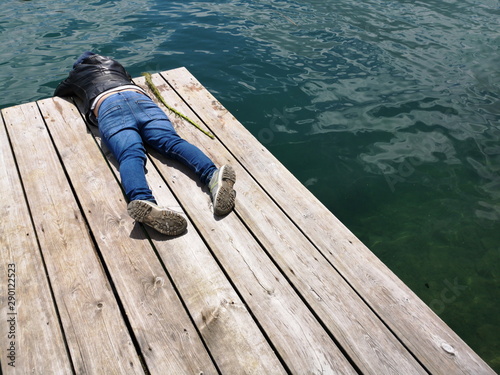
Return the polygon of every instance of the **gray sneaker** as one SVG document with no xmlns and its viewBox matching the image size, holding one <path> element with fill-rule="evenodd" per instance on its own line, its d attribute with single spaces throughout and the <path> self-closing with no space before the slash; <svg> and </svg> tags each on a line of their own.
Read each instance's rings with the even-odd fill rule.
<svg viewBox="0 0 500 375">
<path fill-rule="evenodd" d="M 233 188 L 236 178 L 235 170 L 229 165 L 224 165 L 214 173 L 208 186 L 210 190 L 212 198 L 214 214 L 220 216 L 228 214 L 233 209 L 235 204 L 236 192 Z"/>
<path fill-rule="evenodd" d="M 181 235 L 187 228 L 187 221 L 183 216 L 169 209 L 157 206 L 157 205 L 151 202 L 143 200 L 134 200 L 129 203 L 127 209 L 129 215 L 138 222 L 143 223 L 153 228 L 159 232 L 171 236 Z"/>
</svg>

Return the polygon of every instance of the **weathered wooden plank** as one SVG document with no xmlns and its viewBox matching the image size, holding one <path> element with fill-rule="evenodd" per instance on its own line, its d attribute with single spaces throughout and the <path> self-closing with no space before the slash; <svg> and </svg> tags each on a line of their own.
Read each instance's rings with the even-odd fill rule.
<svg viewBox="0 0 500 375">
<path fill-rule="evenodd" d="M 286 372 L 273 350 L 251 316 L 247 308 L 227 279 L 189 219 L 188 233 L 170 241 L 165 241 L 153 230 L 146 228 L 161 257 L 166 265 L 182 298 L 219 369 L 224 374 L 282 374 Z M 158 172 L 152 173 L 152 164 L 148 180 L 159 203 L 167 207 L 174 207 L 179 205 Z"/>
<path fill-rule="evenodd" d="M 4 113 L 6 124 L 11 138 L 28 199 L 39 242 L 43 252 L 49 275 L 53 281 L 52 285 L 76 373 L 95 373 L 103 371 L 110 374 L 143 373 L 138 356 L 121 315 L 119 307 L 96 254 L 83 219 L 52 144 L 42 117 L 35 103 L 30 103 L 25 105 L 6 109 Z M 64 152 L 76 152 L 71 149 Z"/>
<path fill-rule="evenodd" d="M 236 216 L 230 215 L 224 219 L 224 225 L 214 219 L 205 195 L 195 191 L 192 187 L 199 188 L 194 183 L 194 175 L 182 172 L 175 163 L 158 165 L 164 175 L 170 176 L 176 180 L 175 193 L 181 196 L 182 200 L 190 203 L 186 210 L 234 284 L 244 300 L 263 328 L 281 357 L 293 373 L 318 373 L 322 371 L 336 373 L 354 373 L 334 343 L 327 335 L 290 286 Z M 165 161 L 160 157 L 160 162 Z"/>
<path fill-rule="evenodd" d="M 238 195 L 237 212 L 261 243 L 279 267 L 310 306 L 360 369 L 365 373 L 425 373 L 422 368 L 373 312 L 308 240 L 264 192 L 244 169 L 236 166 L 238 175 Z M 219 143 L 211 140 L 193 128 L 180 127 L 179 131 L 195 144 L 202 146 L 213 160 L 229 161 L 233 164 L 238 164 L 225 148 Z M 194 116 L 181 100 L 177 100 L 173 91 L 165 88 L 163 92 L 169 103 L 176 103 L 181 112 Z M 155 83 L 159 86 L 165 86 L 159 76 L 154 76 Z M 197 113 L 204 119 L 204 112 Z"/>
<path fill-rule="evenodd" d="M 435 314 L 330 212 L 263 146 L 183 67 L 179 71 L 166 71 L 163 75 L 188 104 L 199 112 L 203 111 L 207 115 L 203 119 L 211 130 L 216 131 L 219 138 L 286 213 L 340 273 L 344 277 L 428 370 L 434 373 L 472 373 L 476 374 L 493 373 L 487 364 L 475 353 Z"/>
<path fill-rule="evenodd" d="M 237 169 L 238 178 L 237 189 L 238 194 L 237 211 L 240 216 L 282 271 L 292 283 L 294 287 L 308 303 L 360 370 L 366 373 L 424 373 L 423 369 L 364 302 L 322 256 L 317 250 L 265 193 L 244 169 L 237 167 L 237 163 L 227 150 L 218 142 L 213 141 L 192 127 L 179 126 L 180 133 L 194 143 L 202 147 L 213 160 L 218 161 L 231 162 Z M 164 96 L 170 104 L 175 103 L 177 108 L 183 113 L 195 116 L 173 91 L 166 88 L 164 81 L 156 74 L 153 78 L 158 87 L 162 87 Z M 198 114 L 203 118 L 203 112 Z"/>
<path fill-rule="evenodd" d="M 353 369 L 339 350 L 297 295 L 287 281 L 234 213 L 220 220 L 214 218 L 211 209 L 210 198 L 206 191 L 202 191 L 193 174 L 179 167 L 177 163 L 170 162 L 153 152 L 155 163 L 181 202 L 185 202 L 184 208 L 201 233 L 262 326 L 285 362 L 293 373 L 321 373 L 321 371 L 339 373 L 354 373 Z M 155 79 L 169 102 L 183 112 L 181 99 L 165 91 L 165 82 L 161 83 Z M 187 134 L 184 129 L 195 129 L 171 116 L 172 120 L 179 124 L 178 129 L 181 134 Z M 210 142 L 207 148 L 218 150 L 221 146 L 196 130 L 194 134 L 200 134 Z M 227 162 L 233 160 L 224 155 L 218 155 L 218 163 Z M 139 78 L 136 82 L 144 84 Z"/>
<path fill-rule="evenodd" d="M 163 374 L 200 373 L 209 374 L 217 372 L 193 324 L 182 305 L 161 263 L 140 226 L 134 224 L 127 214 L 125 200 L 118 184 L 93 139 L 87 132 L 86 125 L 73 105 L 59 98 L 54 98 L 38 102 L 72 184 L 115 286 L 150 373 L 155 374 Z"/>
<path fill-rule="evenodd" d="M 145 228 L 153 242 L 196 325 L 218 367 L 223 374 L 283 374 L 285 370 L 262 333 L 250 315 L 246 307 L 225 276 L 200 236 L 188 218 L 188 230 L 186 234 L 165 241 L 165 237 L 145 225 Z M 163 206 L 182 212 L 182 208 L 154 166 L 148 159 L 146 166 L 148 182 L 158 203 Z M 96 127 L 91 126 L 90 129 L 109 161 L 114 174 L 119 179 L 119 174 L 116 160 L 102 143 Z"/>
<path fill-rule="evenodd" d="M 23 190 L 3 122 L 0 118 L 0 189 L 2 196 L 0 203 L 0 271 L 1 275 L 0 290 L 0 334 L 2 345 L 0 361 L 2 374 L 27 374 L 36 369 L 37 373 L 52 374 L 68 374 L 72 372 L 71 364 L 55 307 L 52 300 L 50 286 L 46 276 L 44 264 L 33 228 Z"/>
</svg>

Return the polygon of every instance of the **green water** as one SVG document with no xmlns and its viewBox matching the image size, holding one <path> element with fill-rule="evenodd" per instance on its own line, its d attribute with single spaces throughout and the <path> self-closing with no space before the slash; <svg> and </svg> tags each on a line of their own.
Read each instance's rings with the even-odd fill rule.
<svg viewBox="0 0 500 375">
<path fill-rule="evenodd" d="M 0 80 L 2 108 L 51 96 L 56 84 L 63 79 L 78 54 L 87 49 L 119 59 L 133 76 L 185 66 L 338 217 L 479 354 L 500 373 L 499 255 L 500 249 L 500 1 L 492 0 L 355 1 L 351 0 L 172 2 L 156 0 L 108 1 L 14 0 L 3 3 L 0 18 Z"/>
</svg>

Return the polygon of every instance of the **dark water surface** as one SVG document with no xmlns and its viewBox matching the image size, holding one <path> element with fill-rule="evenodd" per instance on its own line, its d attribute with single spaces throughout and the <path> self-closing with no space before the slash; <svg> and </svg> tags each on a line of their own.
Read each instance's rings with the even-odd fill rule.
<svg viewBox="0 0 500 375">
<path fill-rule="evenodd" d="M 56 84 L 65 77 L 77 55 L 87 49 L 119 59 L 134 76 L 185 66 L 338 217 L 478 353 L 500 373 L 500 280 L 500 2 L 496 0 L 400 0 L 208 1 L 120 0 L 82 1 L 48 0 L 28 1 L 14 0 L 3 3 L 0 18 L 0 68 L 1 108 L 51 96 Z"/>
</svg>

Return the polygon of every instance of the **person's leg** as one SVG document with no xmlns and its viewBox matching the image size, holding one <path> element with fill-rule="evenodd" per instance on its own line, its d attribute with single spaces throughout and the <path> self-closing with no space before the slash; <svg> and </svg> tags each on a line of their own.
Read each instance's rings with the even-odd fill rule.
<svg viewBox="0 0 500 375">
<path fill-rule="evenodd" d="M 99 130 L 103 141 L 118 161 L 122 185 L 129 201 L 138 200 L 144 200 L 156 202 L 149 187 L 145 175 L 145 160 L 146 162 L 145 149 L 139 131 L 137 122 L 123 94 L 117 93 L 104 101 L 99 109 Z"/>
<path fill-rule="evenodd" d="M 144 96 L 143 100 L 138 100 L 138 104 L 142 111 L 144 124 L 140 130 L 142 136 L 145 142 L 163 155 L 181 162 L 193 170 L 203 184 L 208 185 L 212 176 L 217 168 L 210 158 L 203 153 L 199 148 L 180 137 L 175 130 L 165 113 L 153 102 L 148 98 Z"/>
<path fill-rule="evenodd" d="M 144 167 L 146 159 L 144 146 L 138 130 L 138 122 L 134 113 L 135 109 L 131 102 L 129 92 L 116 93 L 104 101 L 99 109 L 99 129 L 104 142 L 118 161 L 122 183 L 127 197 L 130 202 L 127 208 L 129 215 L 137 221 L 148 225 L 160 232 L 167 235 L 180 235 L 187 229 L 187 220 L 179 214 L 166 208 L 158 207 L 146 180 Z"/>
<path fill-rule="evenodd" d="M 201 182 L 209 187 L 212 198 L 214 211 L 215 215 L 224 215 L 230 212 L 234 206 L 236 193 L 233 188 L 236 176 L 232 166 L 226 165 L 218 169 L 212 161 L 197 147 L 183 139 L 176 132 L 166 114 L 153 102 L 149 98 L 139 95 L 136 102 L 138 108 L 136 112 L 141 119 L 139 127 L 142 137 L 146 143 L 154 148 L 164 155 L 182 162 L 194 171 L 199 178 Z"/>
</svg>

